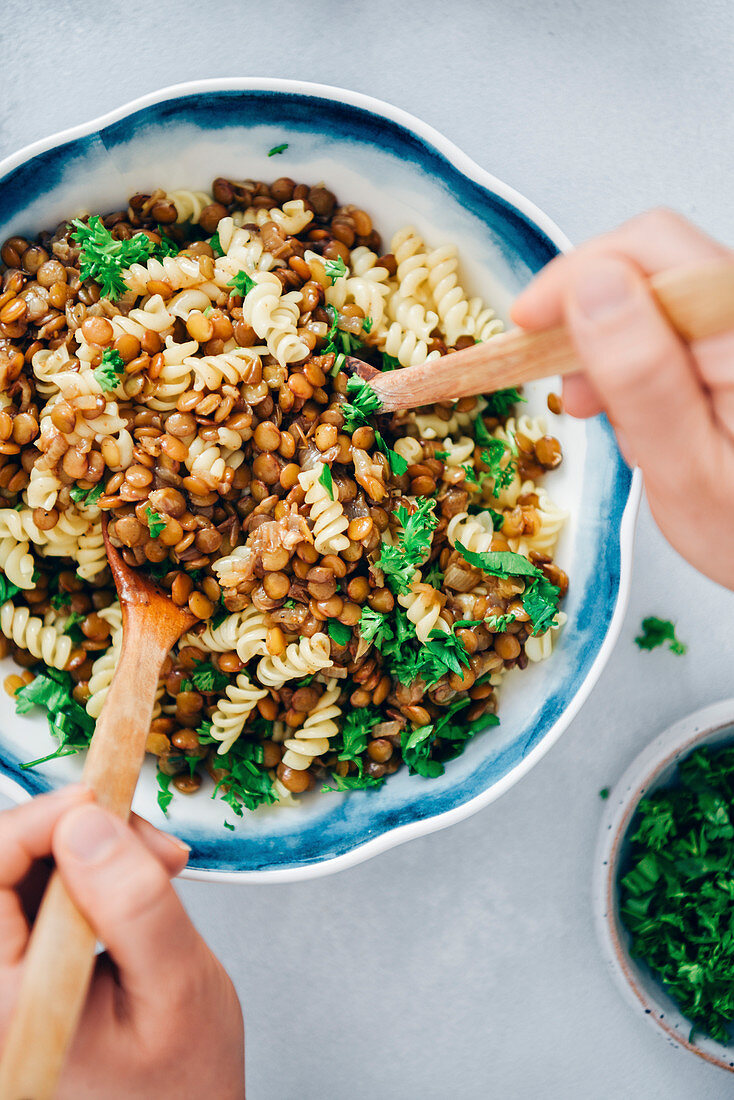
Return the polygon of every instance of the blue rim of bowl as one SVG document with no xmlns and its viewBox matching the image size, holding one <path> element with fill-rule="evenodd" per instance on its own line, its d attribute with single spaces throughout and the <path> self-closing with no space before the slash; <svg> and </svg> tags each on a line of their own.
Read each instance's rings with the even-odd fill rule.
<svg viewBox="0 0 734 1100">
<path fill-rule="evenodd" d="M 462 204 L 478 214 L 499 219 L 526 263 L 536 270 L 571 244 L 554 223 L 530 201 L 483 169 L 439 132 L 400 109 L 359 93 L 322 85 L 258 78 L 231 78 L 178 84 L 139 98 L 99 118 L 30 145 L 0 162 L 0 185 L 10 189 L 9 199 L 19 210 L 28 204 L 39 163 L 48 171 L 58 171 L 71 150 L 101 134 L 107 148 L 122 141 L 131 128 L 185 113 L 193 124 L 202 121 L 216 107 L 218 125 L 224 124 L 224 115 L 241 124 L 245 100 L 250 108 L 257 102 L 257 125 L 277 121 L 287 106 L 289 129 L 307 128 L 315 110 L 330 112 L 330 124 L 339 132 L 380 146 L 398 143 L 403 158 L 409 155 L 419 166 L 459 192 Z M 403 842 L 461 821 L 496 799 L 522 777 L 555 742 L 576 715 L 595 684 L 619 634 L 629 591 L 635 523 L 641 494 L 639 471 L 629 472 L 615 448 L 616 465 L 609 482 L 615 495 L 610 507 L 608 528 L 612 535 L 604 547 L 609 585 L 604 597 L 607 624 L 594 659 L 574 678 L 570 699 L 550 698 L 545 711 L 546 723 L 521 745 L 512 746 L 521 755 L 512 762 L 510 748 L 484 768 L 479 768 L 460 792 L 425 793 L 397 813 L 388 809 L 381 820 L 371 815 L 359 834 L 348 832 L 339 844 L 321 834 L 323 822 L 315 820 L 313 848 L 283 867 L 246 869 L 234 853 L 245 851 L 250 840 L 234 834 L 211 841 L 195 836 L 193 857 L 199 865 L 186 870 L 186 878 L 254 883 L 299 880 L 347 868 Z M 42 778 L 21 771 L 18 759 L 3 761 L 7 781 L 1 785 L 5 792 L 39 792 L 50 785 Z M 611 427 L 600 417 L 601 430 L 612 438 Z M 370 798 L 374 792 L 357 792 L 350 799 Z M 506 767 L 495 780 L 485 774 L 498 768 Z M 223 861 L 222 850 L 232 853 Z"/>
<path fill-rule="evenodd" d="M 620 991 L 628 1003 L 639 1012 L 641 1007 L 646 1020 L 672 1044 L 729 1073 L 734 1072 L 734 1042 L 729 1048 L 710 1039 L 702 1040 L 723 1050 L 730 1049 L 732 1053 L 726 1059 L 691 1041 L 688 1035 L 691 1025 L 676 1006 L 673 1014 L 647 993 L 636 975 L 646 966 L 633 958 L 618 928 L 618 873 L 625 841 L 641 799 L 658 787 L 661 775 L 671 766 L 676 766 L 699 746 L 722 732 L 726 734 L 726 743 L 734 743 L 734 698 L 729 698 L 706 706 L 684 717 L 662 731 L 634 759 L 611 791 L 600 823 L 594 860 L 592 888 L 596 931 L 604 958 Z M 685 1033 L 673 1021 L 676 1015 L 685 1021 Z M 655 976 L 649 971 L 663 996 L 667 996 Z"/>
</svg>

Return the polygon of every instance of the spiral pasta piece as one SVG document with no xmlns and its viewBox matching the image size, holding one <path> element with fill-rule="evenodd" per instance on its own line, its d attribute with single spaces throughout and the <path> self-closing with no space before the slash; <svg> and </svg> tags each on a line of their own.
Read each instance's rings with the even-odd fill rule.
<svg viewBox="0 0 734 1100">
<path fill-rule="evenodd" d="M 397 359 L 402 366 L 416 366 L 439 357 L 440 353 L 436 350 L 429 352 L 426 341 L 421 339 L 411 330 L 406 330 L 397 321 L 392 323 L 381 338 L 379 344 L 380 349 L 389 355 Z"/>
<path fill-rule="evenodd" d="M 337 554 L 349 546 L 349 539 L 345 533 L 348 527 L 349 522 L 339 501 L 332 499 L 327 489 L 320 481 L 324 468 L 324 462 L 318 462 L 314 467 L 299 474 L 298 479 L 301 486 L 306 492 L 305 501 L 310 510 L 309 514 L 313 527 L 314 543 L 316 551 L 320 554 Z"/>
<path fill-rule="evenodd" d="M 42 348 L 35 352 L 31 361 L 32 370 L 36 380 L 36 388 L 43 397 L 49 397 L 58 390 L 55 380 L 56 375 L 69 370 L 74 363 L 65 344 L 55 349 Z"/>
<path fill-rule="evenodd" d="M 45 626 L 41 618 L 31 616 L 28 608 L 15 606 L 10 600 L 0 606 L 0 629 L 4 635 L 16 645 L 26 650 L 35 658 L 44 661 L 46 665 L 61 670 L 65 668 L 70 658 L 73 646 L 71 638 L 57 632 L 54 628 Z"/>
<path fill-rule="evenodd" d="M 269 695 L 268 691 L 255 685 L 245 673 L 239 673 L 234 685 L 229 685 L 225 690 L 225 698 L 221 699 L 212 716 L 211 736 L 221 743 L 218 749 L 219 755 L 229 751 L 242 732 L 248 717 L 260 699 Z"/>
<path fill-rule="evenodd" d="M 188 221 L 197 225 L 203 209 L 214 201 L 207 192 L 184 189 L 177 189 L 166 194 L 166 200 L 176 207 L 177 215 L 176 222 L 180 224 Z"/>
<path fill-rule="evenodd" d="M 61 481 L 52 471 L 42 468 L 36 463 L 31 469 L 26 495 L 28 504 L 32 509 L 39 508 L 49 512 L 54 508 L 61 486 Z"/>
<path fill-rule="evenodd" d="M 511 551 L 528 556 L 531 550 L 550 556 L 554 555 L 559 536 L 568 516 L 568 512 L 556 504 L 543 487 L 535 486 L 533 490 L 538 496 L 538 503 L 536 509 L 540 522 L 539 530 L 533 535 L 525 534 L 516 538 L 507 538 Z"/>
<path fill-rule="evenodd" d="M 475 446 L 474 440 L 464 435 L 454 442 L 451 438 L 447 436 L 442 445 L 442 451 L 446 453 L 444 460 L 446 466 L 451 467 L 459 467 L 473 458 Z"/>
<path fill-rule="evenodd" d="M 493 524 L 489 512 L 484 511 L 475 516 L 471 516 L 466 512 L 460 512 L 449 521 L 447 532 L 449 543 L 453 546 L 460 542 L 467 550 L 476 553 L 485 553 L 491 550 L 493 535 Z"/>
<path fill-rule="evenodd" d="M 423 458 L 423 446 L 418 440 L 406 435 L 396 441 L 393 449 L 403 458 L 407 461 L 409 466 L 422 462 Z"/>
<path fill-rule="evenodd" d="M 338 733 L 339 728 L 335 720 L 343 714 L 337 703 L 341 690 L 338 681 L 334 681 L 326 690 L 295 735 L 283 741 L 285 752 L 282 759 L 283 765 L 298 770 L 306 770 L 316 758 L 328 752 L 330 740 Z"/>
<path fill-rule="evenodd" d="M 78 564 L 77 574 L 84 580 L 89 580 L 95 577 L 104 570 L 107 565 L 107 559 L 101 523 L 97 522 L 93 525 L 89 531 L 79 536 L 78 545 L 73 555 Z"/>
<path fill-rule="evenodd" d="M 27 540 L 18 541 L 10 535 L 0 538 L 0 568 L 11 583 L 24 590 L 33 589 L 34 560 Z"/>
<path fill-rule="evenodd" d="M 190 356 L 184 361 L 184 365 L 188 366 L 194 375 L 194 390 L 218 390 L 224 381 L 234 386 L 244 382 L 255 386 L 262 381 L 262 368 L 261 355 L 268 353 L 267 347 L 233 347 L 219 354 L 196 357 Z M 261 396 L 267 395 L 267 384 Z"/>
<path fill-rule="evenodd" d="M 559 611 L 550 627 L 543 633 L 539 635 L 530 635 L 525 642 L 524 649 L 529 661 L 536 663 L 546 659 L 551 656 L 559 632 L 568 619 L 565 612 Z"/>
<path fill-rule="evenodd" d="M 409 592 L 398 596 L 398 602 L 406 611 L 407 617 L 414 625 L 417 638 L 423 645 L 427 643 L 433 630 L 438 629 L 445 633 L 450 633 L 450 627 L 440 616 L 442 608 L 440 593 L 430 585 L 421 582 L 419 573 L 417 573 Z"/>
<path fill-rule="evenodd" d="M 123 335 L 131 335 L 141 341 L 147 332 L 155 332 L 160 335 L 170 329 L 176 318 L 168 312 L 164 301 L 160 294 L 155 294 L 147 301 L 144 307 L 132 309 L 128 315 L 115 315 L 110 319 L 112 324 L 114 337 L 117 338 Z"/>
<path fill-rule="evenodd" d="M 436 328 L 439 319 L 437 314 L 414 299 L 404 296 L 401 287 L 392 295 L 388 303 L 388 314 L 392 320 L 398 322 L 403 329 L 414 333 L 418 340 L 430 341 L 432 331 Z"/>
<path fill-rule="evenodd" d="M 472 324 L 472 333 L 476 341 L 483 342 L 504 331 L 504 324 L 496 315 L 494 310 L 486 306 L 478 296 L 468 300 L 468 316 Z"/>
<path fill-rule="evenodd" d="M 396 232 L 391 241 L 391 251 L 397 263 L 397 279 L 403 296 L 417 300 L 421 300 L 421 291 L 427 281 L 429 272 L 425 244 L 415 228 L 411 226 L 407 226 Z"/>
<path fill-rule="evenodd" d="M 203 272 L 200 260 L 193 257 L 180 255 L 175 257 L 169 256 L 161 259 L 151 258 L 144 264 L 133 264 L 124 274 L 124 280 L 127 287 L 137 295 L 146 295 L 148 283 L 152 281 L 166 282 L 173 291 L 195 287 L 199 288 L 210 297 L 215 297 L 219 289 L 216 283 L 209 279 Z"/>
<path fill-rule="evenodd" d="M 250 290 L 243 302 L 243 318 L 266 343 L 270 352 L 282 366 L 304 359 L 309 353 L 308 347 L 298 337 L 296 327 L 299 315 L 297 302 L 301 299 L 300 291 L 282 295 L 282 285 L 275 275 L 268 272 L 256 272 L 251 276 L 256 285 Z"/>
<path fill-rule="evenodd" d="M 111 629 L 111 639 L 109 648 L 94 662 L 88 683 L 90 694 L 85 706 L 87 713 L 95 719 L 99 718 L 111 685 L 115 670 L 119 660 L 122 644 L 122 616 L 120 604 L 116 602 L 98 612 L 98 616 L 108 623 Z M 160 690 L 155 698 L 160 699 Z M 160 705 L 158 701 L 158 710 L 160 713 Z"/>
<path fill-rule="evenodd" d="M 194 646 L 216 653 L 235 651 L 243 664 L 247 664 L 254 656 L 267 656 L 266 642 L 268 627 L 264 613 L 251 605 L 241 611 L 230 614 L 217 626 L 208 625 L 201 635 L 190 633 L 184 636 L 180 644 Z"/>
<path fill-rule="evenodd" d="M 299 642 L 288 645 L 284 656 L 268 656 L 260 660 L 257 667 L 257 678 L 260 683 L 271 688 L 281 688 L 288 680 L 298 679 L 330 667 L 333 663 L 330 656 L 330 641 L 326 634 L 318 632 L 310 638 L 302 637 Z"/>
<path fill-rule="evenodd" d="M 189 387 L 192 373 L 191 358 L 198 347 L 197 341 L 190 341 L 180 344 L 175 343 L 172 336 L 168 336 L 164 339 L 166 345 L 162 353 L 163 359 L 163 366 L 157 380 L 155 389 L 151 395 L 141 399 L 149 407 L 157 411 L 172 411 L 176 409 L 178 399 Z"/>
<path fill-rule="evenodd" d="M 473 334 L 474 323 L 469 313 L 469 304 L 465 294 L 458 281 L 458 266 L 457 251 L 454 245 L 444 245 L 428 254 L 426 261 L 428 269 L 428 279 L 437 313 L 444 327 L 446 340 L 449 345 L 453 345 L 460 336 Z"/>
</svg>

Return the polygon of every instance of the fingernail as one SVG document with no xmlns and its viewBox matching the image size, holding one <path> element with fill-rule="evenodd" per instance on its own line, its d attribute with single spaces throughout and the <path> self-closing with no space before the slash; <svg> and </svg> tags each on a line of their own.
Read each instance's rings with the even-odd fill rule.
<svg viewBox="0 0 734 1100">
<path fill-rule="evenodd" d="M 628 302 L 634 291 L 634 283 L 629 272 L 621 262 L 617 263 L 613 262 L 601 263 L 586 273 L 583 279 L 575 286 L 575 299 L 580 310 L 589 320 L 598 321 L 608 317 L 618 311 Z"/>
<path fill-rule="evenodd" d="M 165 833 L 161 833 L 171 844 L 173 846 L 179 851 L 188 854 L 191 852 L 191 847 L 179 838 L 173 835 Z"/>
<path fill-rule="evenodd" d="M 119 832 L 111 816 L 96 806 L 91 805 L 72 812 L 65 820 L 63 838 L 64 847 L 78 861 L 88 863 L 99 862 L 111 851 L 119 839 Z"/>
</svg>

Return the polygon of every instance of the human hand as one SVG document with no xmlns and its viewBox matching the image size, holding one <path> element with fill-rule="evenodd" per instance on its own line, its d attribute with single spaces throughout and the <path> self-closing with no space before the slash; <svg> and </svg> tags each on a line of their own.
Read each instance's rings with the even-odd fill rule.
<svg viewBox="0 0 734 1100">
<path fill-rule="evenodd" d="M 655 209 L 551 262 L 519 297 L 512 308 L 512 320 L 530 331 L 566 322 L 585 372 L 565 378 L 563 403 L 570 414 L 584 418 L 606 410 L 626 459 L 642 468 L 650 507 L 663 534 L 682 556 L 713 580 L 734 589 L 734 381 L 734 331 L 686 345 L 661 313 L 644 279 L 668 269 L 732 257 L 732 252 L 677 214 Z"/>
<path fill-rule="evenodd" d="M 0 1037 L 5 1036 L 17 995 L 29 933 L 25 907 L 40 899 L 42 862 L 53 853 L 65 886 L 108 950 L 97 962 L 82 1019 L 63 1072 L 58 1094 L 60 1099 L 136 1098 L 241 1100 L 244 1096 L 244 1040 L 241 1010 L 232 983 L 188 918 L 168 878 L 181 872 L 188 858 L 185 846 L 137 818 L 129 826 L 92 803 L 92 794 L 84 787 L 71 787 L 0 814 Z"/>
</svg>

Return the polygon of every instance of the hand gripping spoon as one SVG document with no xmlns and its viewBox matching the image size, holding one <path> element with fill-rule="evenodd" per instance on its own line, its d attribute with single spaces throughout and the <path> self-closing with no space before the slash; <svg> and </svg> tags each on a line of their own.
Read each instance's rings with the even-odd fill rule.
<svg viewBox="0 0 734 1100">
<path fill-rule="evenodd" d="M 0 1063 L 0 1100 L 52 1100 L 69 1046 L 75 1033 L 85 1001 L 95 961 L 96 935 L 67 893 L 58 872 L 52 873 L 33 928 L 24 962 L 20 989 Z M 82 779 L 93 790 L 98 804 L 127 820 L 143 759 L 161 666 L 174 643 L 198 620 L 186 609 L 179 608 L 151 582 L 127 566 L 110 541 L 103 521 L 106 551 L 122 608 L 123 638 L 119 661 L 89 748 Z"/>
</svg>

